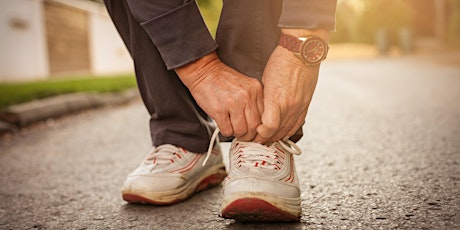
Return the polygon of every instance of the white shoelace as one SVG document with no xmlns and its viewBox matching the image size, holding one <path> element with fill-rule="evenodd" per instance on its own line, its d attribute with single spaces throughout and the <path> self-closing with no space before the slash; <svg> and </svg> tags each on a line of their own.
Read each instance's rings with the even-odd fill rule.
<svg viewBox="0 0 460 230">
<path fill-rule="evenodd" d="M 246 146 L 250 147 L 247 152 L 249 157 L 248 160 L 253 161 L 261 160 L 266 162 L 268 158 L 264 155 L 261 155 L 260 152 L 261 145 L 257 143 L 247 142 L 243 142 L 241 143 L 245 143 Z M 301 154 L 301 150 L 295 143 L 290 140 L 281 140 L 276 142 L 284 149 L 291 154 L 299 155 Z M 211 138 L 206 157 L 201 166 L 205 166 L 210 156 L 214 146 L 215 142 L 216 139 L 220 131 L 219 128 L 216 128 Z M 272 160 L 268 163 L 275 163 L 275 157 L 270 157 Z"/>
<path fill-rule="evenodd" d="M 205 166 L 208 160 L 211 155 L 212 151 L 213 150 L 216 139 L 220 131 L 220 130 L 217 126 L 211 137 L 210 143 L 208 147 L 206 158 L 204 160 L 202 164 L 203 168 Z"/>
</svg>

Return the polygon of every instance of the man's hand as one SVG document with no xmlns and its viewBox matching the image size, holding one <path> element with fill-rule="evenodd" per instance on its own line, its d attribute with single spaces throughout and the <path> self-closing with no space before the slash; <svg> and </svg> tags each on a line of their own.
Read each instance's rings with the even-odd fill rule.
<svg viewBox="0 0 460 230">
<path fill-rule="evenodd" d="M 319 70 L 319 65 L 313 66 L 307 66 L 290 51 L 278 45 L 271 55 L 263 73 L 264 97 L 264 110 L 261 118 L 262 124 L 257 129 L 257 135 L 254 141 L 260 143 L 269 143 L 291 137 L 304 123 L 311 100 L 317 83 Z M 311 31 L 286 29 L 282 32 L 299 37 L 310 34 L 314 34 L 318 35 L 318 30 L 313 33 Z M 321 37 L 327 39 L 327 32 L 323 31 L 319 31 Z"/>
<path fill-rule="evenodd" d="M 223 136 L 234 136 L 244 141 L 249 141 L 255 138 L 257 126 L 261 123 L 261 111 L 263 111 L 263 94 L 262 85 L 258 80 L 246 76 L 229 67 L 220 61 L 214 52 L 192 63 L 176 69 L 176 72 L 182 81 L 188 88 L 198 104 L 209 116 L 215 120 Z"/>
</svg>

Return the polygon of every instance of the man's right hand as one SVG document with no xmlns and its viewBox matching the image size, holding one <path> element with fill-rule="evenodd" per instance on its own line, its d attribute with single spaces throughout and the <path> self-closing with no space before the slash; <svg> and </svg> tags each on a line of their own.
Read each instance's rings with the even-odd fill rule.
<svg viewBox="0 0 460 230">
<path fill-rule="evenodd" d="M 210 117 L 214 119 L 223 136 L 234 136 L 243 141 L 249 141 L 253 140 L 257 133 L 256 129 L 261 122 L 261 116 L 263 109 L 263 92 L 262 85 L 258 80 L 246 76 L 229 67 L 220 61 L 215 53 L 211 53 L 196 61 L 176 69 L 176 72 L 181 80 L 188 88 L 198 104 Z"/>
</svg>

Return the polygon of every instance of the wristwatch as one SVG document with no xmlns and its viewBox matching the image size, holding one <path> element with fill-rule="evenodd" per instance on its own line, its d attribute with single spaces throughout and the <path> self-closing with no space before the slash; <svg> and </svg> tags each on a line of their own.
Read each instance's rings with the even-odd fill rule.
<svg viewBox="0 0 460 230">
<path fill-rule="evenodd" d="M 304 62 L 308 66 L 319 65 L 322 61 L 326 59 L 329 47 L 327 43 L 324 40 L 317 36 L 312 35 L 305 37 L 300 37 L 300 38 L 289 35 L 282 33 L 280 38 L 279 45 L 291 51 Z"/>
</svg>

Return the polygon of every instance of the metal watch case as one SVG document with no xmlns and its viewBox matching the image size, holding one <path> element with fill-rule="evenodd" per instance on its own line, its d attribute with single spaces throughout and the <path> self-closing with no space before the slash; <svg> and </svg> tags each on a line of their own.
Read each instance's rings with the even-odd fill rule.
<svg viewBox="0 0 460 230">
<path fill-rule="evenodd" d="M 302 41 L 302 43 L 300 47 L 299 53 L 296 53 L 300 58 L 306 65 L 316 65 L 320 63 L 324 60 L 326 59 L 329 47 L 328 46 L 326 42 L 322 39 L 316 36 L 310 36 L 302 38 L 297 38 Z"/>
</svg>

